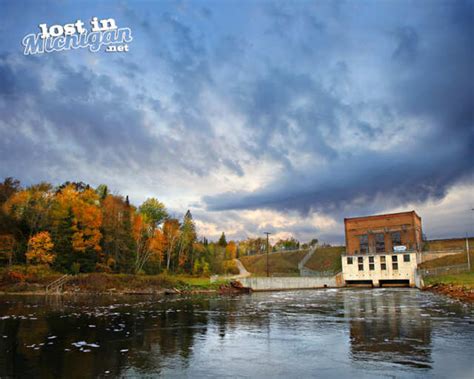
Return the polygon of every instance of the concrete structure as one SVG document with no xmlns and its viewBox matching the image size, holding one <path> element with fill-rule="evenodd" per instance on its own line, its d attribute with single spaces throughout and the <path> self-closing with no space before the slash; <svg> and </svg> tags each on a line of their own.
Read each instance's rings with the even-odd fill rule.
<svg viewBox="0 0 474 379">
<path fill-rule="evenodd" d="M 344 281 L 347 285 L 356 284 L 364 284 L 378 286 L 397 284 L 406 284 L 412 287 L 415 287 L 415 273 L 418 262 L 418 252 L 392 253 L 380 253 L 365 255 L 353 255 L 343 254 L 342 259 L 342 269 Z"/>
<path fill-rule="evenodd" d="M 417 266 L 421 261 L 422 233 L 421 219 L 415 211 L 345 219 L 346 253 L 342 255 L 342 271 L 344 280 L 347 285 L 356 284 L 362 284 L 378 286 L 387 285 L 406 285 L 415 286 L 415 275 Z"/>
<path fill-rule="evenodd" d="M 245 287 L 250 288 L 254 291 L 290 290 L 299 289 L 312 289 L 330 287 L 340 287 L 344 285 L 340 274 L 337 275 L 324 277 L 251 277 L 240 279 L 239 282 Z"/>
</svg>

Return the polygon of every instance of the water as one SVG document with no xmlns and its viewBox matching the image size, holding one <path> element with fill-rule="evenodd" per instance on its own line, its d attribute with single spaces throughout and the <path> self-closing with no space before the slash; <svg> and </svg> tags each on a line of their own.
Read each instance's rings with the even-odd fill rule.
<svg viewBox="0 0 474 379">
<path fill-rule="evenodd" d="M 232 296 L 204 295 L 165 298 L 136 296 L 88 297 L 20 297 L 0 296 L 0 377 L 132 377 L 235 377 L 298 378 L 312 377 L 331 378 L 429 377 L 474 378 L 474 307 L 442 296 L 410 289 L 327 289 Z"/>
</svg>

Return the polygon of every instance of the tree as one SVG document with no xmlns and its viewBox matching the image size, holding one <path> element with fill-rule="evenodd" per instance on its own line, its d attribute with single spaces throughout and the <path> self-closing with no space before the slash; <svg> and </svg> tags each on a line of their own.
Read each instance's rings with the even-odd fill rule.
<svg viewBox="0 0 474 379">
<path fill-rule="evenodd" d="M 179 240 L 180 232 L 180 228 L 179 221 L 175 219 L 167 219 L 163 225 L 163 231 L 166 241 L 166 255 L 167 259 L 166 262 L 166 269 L 169 270 L 170 268 L 172 258 L 175 251 L 176 246 Z"/>
<path fill-rule="evenodd" d="M 222 232 L 221 236 L 218 241 L 218 245 L 222 247 L 226 247 L 227 245 L 226 237 L 224 232 Z"/>
<path fill-rule="evenodd" d="M 71 229 L 62 231 L 69 237 L 67 241 L 62 241 L 62 246 L 69 245 L 73 248 L 69 251 L 63 251 L 70 257 L 61 257 L 61 265 L 65 262 L 72 264 L 66 270 L 71 269 L 73 263 L 77 263 L 81 265 L 81 272 L 94 271 L 97 263 L 104 264 L 106 258 L 102 251 L 101 243 L 102 235 L 101 231 L 102 219 L 102 215 L 98 194 L 87 186 L 70 184 L 62 187 L 56 192 L 53 213 L 53 237 L 63 239 L 60 233 L 54 229 L 67 227 Z M 65 225 L 64 220 L 69 224 L 69 220 L 71 225 Z"/>
<path fill-rule="evenodd" d="M 0 235 L 0 257 L 4 258 L 9 262 L 7 263 L 11 266 L 13 258 L 16 241 L 13 235 L 11 234 L 2 234 L 4 235 Z"/>
<path fill-rule="evenodd" d="M 99 197 L 102 201 L 107 197 L 109 193 L 107 185 L 103 184 L 102 184 L 97 187 L 96 191 Z"/>
<path fill-rule="evenodd" d="M 21 189 L 19 181 L 11 177 L 8 177 L 4 179 L 3 183 L 0 183 L 0 208 L 10 197 Z"/>
<path fill-rule="evenodd" d="M 314 246 L 318 245 L 318 241 L 319 242 L 317 238 L 313 238 L 309 243 L 310 246 Z"/>
<path fill-rule="evenodd" d="M 227 245 L 225 249 L 226 253 L 226 258 L 229 259 L 233 259 L 237 258 L 237 246 L 235 242 L 234 241 L 230 241 Z"/>
<path fill-rule="evenodd" d="M 102 236 L 102 250 L 106 256 L 105 263 L 108 267 L 114 267 L 116 271 L 129 271 L 133 264 L 134 246 L 134 242 L 132 233 L 131 218 L 131 209 L 129 204 L 127 204 L 121 196 L 107 195 L 102 201 L 102 225 L 101 230 Z"/>
<path fill-rule="evenodd" d="M 28 246 L 28 251 L 26 254 L 27 261 L 32 263 L 41 264 L 51 264 L 55 257 L 53 253 L 54 244 L 53 243 L 50 235 L 48 231 L 44 231 L 36 234 L 29 239 Z"/>
<path fill-rule="evenodd" d="M 193 244 L 196 240 L 197 236 L 196 233 L 196 229 L 191 212 L 188 210 L 185 215 L 180 230 L 179 248 L 178 255 L 178 266 L 183 267 L 188 260 L 190 264 L 190 268 L 192 268 L 193 262 Z"/>
<path fill-rule="evenodd" d="M 138 212 L 142 215 L 144 222 L 150 226 L 153 230 L 161 224 L 168 216 L 166 209 L 163 203 L 154 198 L 149 198 L 140 206 Z"/>
</svg>

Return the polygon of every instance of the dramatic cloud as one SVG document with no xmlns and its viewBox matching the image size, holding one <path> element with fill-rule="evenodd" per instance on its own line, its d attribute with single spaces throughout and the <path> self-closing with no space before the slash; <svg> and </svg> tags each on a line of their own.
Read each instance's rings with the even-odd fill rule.
<svg viewBox="0 0 474 379">
<path fill-rule="evenodd" d="M 272 231 L 277 236 L 293 235 L 304 240 L 318 236 L 330 242 L 341 242 L 343 217 L 410 208 L 426 213 L 429 237 L 460 235 L 468 231 L 466 215 L 473 206 L 474 84 L 472 77 L 474 21 L 473 2 L 432 1 L 419 8 L 408 2 L 328 2 L 285 4 L 264 1 L 260 3 L 168 2 L 121 5 L 114 8 L 68 1 L 59 13 L 53 3 L 8 4 L 0 16 L 2 26 L 0 60 L 0 177 L 15 176 L 26 184 L 46 180 L 58 184 L 66 180 L 81 180 L 95 185 L 105 183 L 127 195 L 137 204 L 149 196 L 159 197 L 179 216 L 189 208 L 196 216 L 200 233 L 215 238 L 224 230 L 234 239 Z M 116 18 L 118 25 L 131 27 L 134 39 L 128 53 L 92 53 L 80 50 L 34 56 L 22 56 L 20 41 L 25 34 L 35 32 L 39 23 L 66 23 L 80 19 L 87 20 L 98 14 Z M 432 208 L 444 216 L 435 222 Z"/>
</svg>

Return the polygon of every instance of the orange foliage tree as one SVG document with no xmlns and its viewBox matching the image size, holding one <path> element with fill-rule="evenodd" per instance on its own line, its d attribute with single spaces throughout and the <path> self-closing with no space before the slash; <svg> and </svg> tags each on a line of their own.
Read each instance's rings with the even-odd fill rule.
<svg viewBox="0 0 474 379">
<path fill-rule="evenodd" d="M 28 250 L 26 254 L 27 261 L 32 263 L 41 264 L 51 264 L 55 257 L 53 251 L 54 245 L 49 232 L 44 231 L 36 234 L 29 239 L 28 244 Z"/>
<path fill-rule="evenodd" d="M 78 192 L 71 184 L 60 191 L 56 196 L 59 207 L 56 211 L 62 214 L 66 214 L 68 209 L 72 209 L 73 215 L 73 226 L 72 245 L 74 250 L 78 252 L 84 252 L 89 249 L 98 253 L 102 250 L 100 244 L 102 236 L 100 229 L 102 222 L 102 217 L 98 195 L 92 189 L 88 188 L 82 192 Z"/>
</svg>

